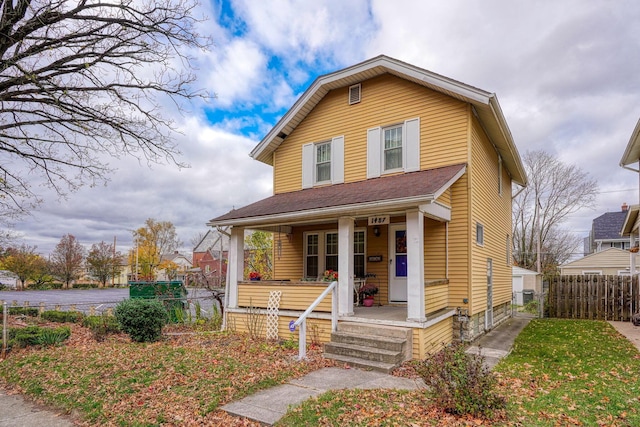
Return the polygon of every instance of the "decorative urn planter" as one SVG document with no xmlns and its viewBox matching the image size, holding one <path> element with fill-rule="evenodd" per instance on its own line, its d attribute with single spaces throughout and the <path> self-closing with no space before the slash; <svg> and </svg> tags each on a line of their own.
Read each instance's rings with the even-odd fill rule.
<svg viewBox="0 0 640 427">
<path fill-rule="evenodd" d="M 373 296 L 366 296 L 363 301 L 363 305 L 366 307 L 372 307 L 374 304 L 374 300 Z"/>
</svg>

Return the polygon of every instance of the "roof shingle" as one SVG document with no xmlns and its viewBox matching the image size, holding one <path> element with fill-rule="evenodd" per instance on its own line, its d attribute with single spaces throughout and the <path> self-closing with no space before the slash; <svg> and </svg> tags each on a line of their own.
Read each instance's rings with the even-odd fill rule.
<svg viewBox="0 0 640 427">
<path fill-rule="evenodd" d="M 209 226 L 226 221 L 313 210 L 325 208 L 336 208 L 377 202 L 409 199 L 419 197 L 428 197 L 434 195 L 457 176 L 465 171 L 466 163 L 396 175 L 382 177 L 355 182 L 333 185 L 277 194 L 241 208 L 233 210 L 209 221 Z"/>
</svg>

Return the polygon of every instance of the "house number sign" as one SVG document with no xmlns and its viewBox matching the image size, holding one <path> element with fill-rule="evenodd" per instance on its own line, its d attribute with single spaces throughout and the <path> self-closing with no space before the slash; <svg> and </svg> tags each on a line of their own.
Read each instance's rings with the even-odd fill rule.
<svg viewBox="0 0 640 427">
<path fill-rule="evenodd" d="M 386 225 L 390 223 L 390 216 L 386 215 L 388 216 L 376 216 L 368 217 L 368 224 L 369 226 L 378 225 Z"/>
</svg>

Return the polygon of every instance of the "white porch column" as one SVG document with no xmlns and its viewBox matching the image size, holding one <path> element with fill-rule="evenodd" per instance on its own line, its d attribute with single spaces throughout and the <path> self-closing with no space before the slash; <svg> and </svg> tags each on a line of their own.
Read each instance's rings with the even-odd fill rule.
<svg viewBox="0 0 640 427">
<path fill-rule="evenodd" d="M 354 272 L 353 259 L 354 241 L 353 243 L 354 229 L 354 222 L 353 218 L 347 217 L 341 217 L 338 221 L 338 298 L 339 305 L 338 308 L 339 315 L 353 315 L 353 278 Z"/>
<path fill-rule="evenodd" d="M 238 308 L 238 282 L 243 279 L 244 271 L 244 228 L 232 227 L 229 246 L 228 264 L 227 275 L 229 296 L 228 297 L 228 306 L 231 308 Z"/>
<path fill-rule="evenodd" d="M 407 316 L 408 320 L 419 321 L 426 321 L 425 308 L 424 271 L 424 215 L 418 210 L 413 210 L 406 213 L 407 236 L 407 258 L 408 262 L 407 271 Z"/>
</svg>

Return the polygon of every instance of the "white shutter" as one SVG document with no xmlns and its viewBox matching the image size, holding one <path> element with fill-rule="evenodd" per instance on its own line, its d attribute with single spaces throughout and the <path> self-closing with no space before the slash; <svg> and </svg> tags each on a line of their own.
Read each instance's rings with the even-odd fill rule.
<svg viewBox="0 0 640 427">
<path fill-rule="evenodd" d="M 344 182 L 344 136 L 340 136 L 332 139 L 331 152 L 331 166 L 332 170 L 331 172 L 332 184 L 338 184 Z"/>
<path fill-rule="evenodd" d="M 403 151 L 404 157 L 405 172 L 420 171 L 420 118 L 416 118 L 405 121 L 404 132 L 405 149 Z"/>
<path fill-rule="evenodd" d="M 313 187 L 314 179 L 314 143 L 302 145 L 302 188 L 304 189 Z"/>
<path fill-rule="evenodd" d="M 377 127 L 367 130 L 367 179 L 372 178 L 379 177 L 381 173 L 381 154 L 382 150 L 381 143 L 381 127 Z"/>
</svg>

